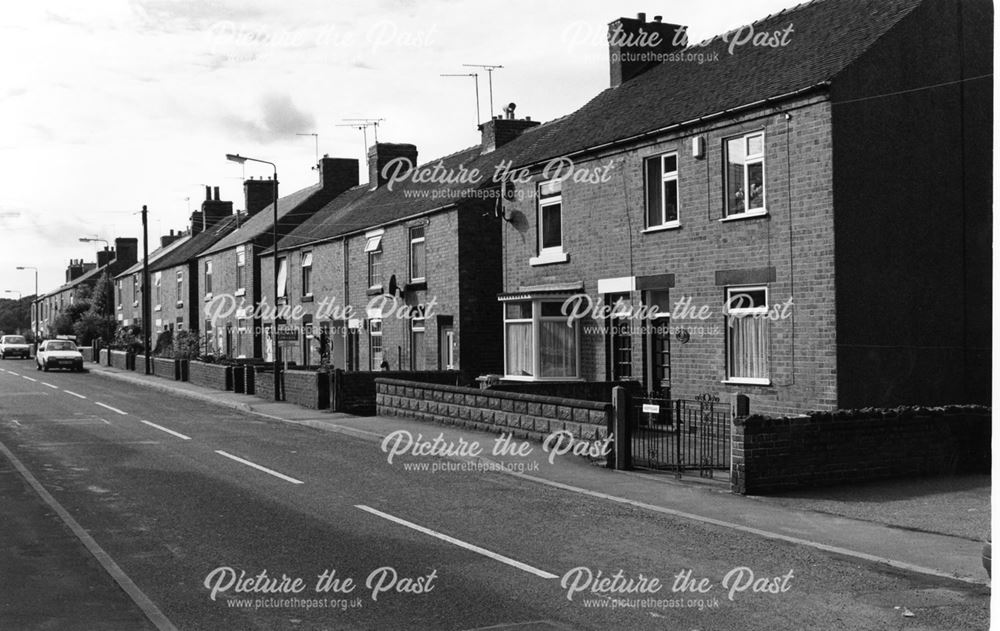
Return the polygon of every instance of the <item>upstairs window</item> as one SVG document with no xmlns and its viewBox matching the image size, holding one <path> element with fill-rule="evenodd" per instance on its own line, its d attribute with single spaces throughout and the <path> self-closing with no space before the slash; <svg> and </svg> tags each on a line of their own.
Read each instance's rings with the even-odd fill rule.
<svg viewBox="0 0 1000 631">
<path fill-rule="evenodd" d="M 382 287 L 382 248 L 381 244 L 382 238 L 382 234 L 367 237 L 365 248 L 365 252 L 368 258 L 368 280 L 369 288 L 375 289 Z"/>
<path fill-rule="evenodd" d="M 425 281 L 425 262 L 426 258 L 425 239 L 425 226 L 410 228 L 410 243 L 409 248 L 410 270 L 410 276 L 411 282 L 421 282 Z"/>
<path fill-rule="evenodd" d="M 562 250 L 562 226 L 561 216 L 562 204 L 560 179 L 539 184 L 539 227 L 538 231 L 539 243 L 538 247 L 540 255 L 547 250 Z"/>
<path fill-rule="evenodd" d="M 311 277 L 313 256 L 312 252 L 307 252 L 302 254 L 301 267 L 302 296 L 312 296 L 311 281 Z"/>
<path fill-rule="evenodd" d="M 212 260 L 205 260 L 205 293 L 207 296 L 211 296 L 213 292 L 212 283 Z"/>
<path fill-rule="evenodd" d="M 239 246 L 236 251 L 237 253 L 236 276 L 236 290 L 245 289 L 245 276 L 246 252 L 243 246 Z"/>
<path fill-rule="evenodd" d="M 156 272 L 154 276 L 154 295 L 155 309 L 159 310 L 161 306 L 161 296 L 162 272 Z"/>
<path fill-rule="evenodd" d="M 678 180 L 678 161 L 676 152 L 647 159 L 645 163 L 646 203 L 646 228 L 660 228 L 675 227 L 679 225 Z"/>
<path fill-rule="evenodd" d="M 725 141 L 725 218 L 765 214 L 766 210 L 764 159 L 764 132 L 756 132 Z"/>
<path fill-rule="evenodd" d="M 279 300 L 286 297 L 287 279 L 287 257 L 283 257 L 278 260 L 277 291 L 277 297 Z"/>
<path fill-rule="evenodd" d="M 182 304 L 184 300 L 183 287 L 183 271 L 179 270 L 176 273 L 176 299 L 178 304 Z"/>
</svg>

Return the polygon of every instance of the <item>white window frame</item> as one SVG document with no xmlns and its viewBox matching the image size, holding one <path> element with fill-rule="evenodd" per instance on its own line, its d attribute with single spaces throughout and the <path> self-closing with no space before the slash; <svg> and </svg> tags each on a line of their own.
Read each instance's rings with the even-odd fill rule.
<svg viewBox="0 0 1000 631">
<path fill-rule="evenodd" d="M 154 287 L 155 303 L 154 311 L 161 311 L 161 294 L 162 272 L 156 272 L 154 275 Z"/>
<path fill-rule="evenodd" d="M 278 268 L 277 277 L 277 290 L 276 288 L 277 299 L 287 298 L 287 286 L 288 264 L 287 257 L 280 257 L 277 261 Z"/>
<path fill-rule="evenodd" d="M 245 295 L 246 275 L 246 246 L 238 246 L 236 249 L 237 262 L 236 260 L 236 287 L 235 296 Z"/>
<path fill-rule="evenodd" d="M 723 140 L 723 184 L 724 194 L 723 205 L 724 215 L 721 221 L 763 216 L 767 214 L 766 150 L 766 138 L 764 130 L 757 130 L 738 136 L 728 137 Z M 731 212 L 729 208 L 729 192 L 731 185 L 729 178 L 728 146 L 730 142 L 741 138 L 744 144 L 744 160 L 742 172 L 742 187 L 744 192 L 743 212 Z M 760 208 L 749 209 L 749 166 L 759 163 L 761 167 L 761 179 L 763 187 L 761 194 L 762 204 Z M 750 154 L 749 147 L 751 138 L 759 136 L 761 141 L 761 153 Z"/>
<path fill-rule="evenodd" d="M 426 318 L 422 309 L 415 309 L 411 314 L 409 323 L 410 343 L 410 370 L 417 371 L 416 364 L 417 350 L 415 342 L 415 334 L 419 333 L 423 335 L 424 341 L 423 347 L 420 349 L 424 356 L 424 370 L 427 370 L 426 351 Z"/>
<path fill-rule="evenodd" d="M 205 299 L 206 301 L 211 299 L 213 295 L 212 278 L 212 260 L 208 258 L 205 262 L 204 273 L 205 295 Z"/>
<path fill-rule="evenodd" d="M 133 303 L 133 307 L 137 307 L 139 303 L 139 295 L 141 290 L 139 281 L 139 277 L 137 273 L 132 274 L 132 285 Z M 61 307 L 62 298 L 60 295 L 60 305 Z"/>
<path fill-rule="evenodd" d="M 311 284 L 311 278 L 313 259 L 313 251 L 302 252 L 301 266 L 302 297 L 309 297 L 313 296 Z"/>
<path fill-rule="evenodd" d="M 501 302 L 503 313 L 503 338 L 504 380 L 526 381 L 571 382 L 583 381 L 581 374 L 581 330 L 578 319 L 573 320 L 571 324 L 574 337 L 574 361 L 575 375 L 551 377 L 541 376 L 541 321 L 558 321 L 562 326 L 566 326 L 567 317 L 562 315 L 556 316 L 542 316 L 542 303 L 563 303 L 568 296 L 562 295 L 537 296 L 513 298 Z M 507 362 L 507 325 L 511 323 L 527 323 L 531 323 L 531 335 L 532 375 L 511 375 Z M 531 302 L 531 318 L 507 318 L 507 304 L 512 302 Z"/>
<path fill-rule="evenodd" d="M 383 251 L 380 244 L 377 248 L 367 252 L 368 259 L 367 264 L 368 285 L 370 289 L 380 289 L 383 285 L 384 274 L 382 268 L 382 259 Z M 373 271 L 377 269 L 378 272 L 377 279 Z M 373 263 L 377 260 L 377 265 Z M 373 282 L 377 280 L 379 282 Z"/>
<path fill-rule="evenodd" d="M 426 282 L 426 276 L 427 255 L 426 248 L 426 225 L 409 227 L 409 246 L 408 250 L 409 256 L 409 268 L 410 282 L 415 283 Z M 416 244 L 424 244 L 424 254 L 422 262 L 422 268 L 423 274 L 420 276 L 413 276 L 414 248 Z M 421 231 L 421 236 L 417 237 L 412 236 L 415 230 Z"/>
<path fill-rule="evenodd" d="M 660 176 L 656 182 L 651 182 L 646 176 L 646 185 L 644 211 L 645 232 L 651 232 L 680 227 L 680 218 L 681 214 L 679 182 L 679 152 L 672 151 L 661 155 L 649 158 L 648 157 L 644 167 L 651 161 L 658 161 L 660 165 L 659 172 Z M 649 187 L 654 185 L 660 186 L 660 222 L 656 224 L 649 224 L 649 211 L 648 207 Z M 677 183 L 677 218 L 667 221 L 666 216 L 667 200 L 664 191 L 665 184 L 671 181 Z M 665 162 L 668 157 L 674 157 L 675 167 L 673 171 L 666 171 Z M 648 176 L 648 168 L 645 172 Z"/>
<path fill-rule="evenodd" d="M 767 285 L 749 285 L 747 286 L 731 286 L 725 288 L 725 378 L 723 383 L 754 385 L 771 385 L 770 372 L 770 328 L 767 316 L 770 308 L 770 293 Z M 767 373 L 766 377 L 750 377 L 732 376 L 733 368 L 730 360 L 731 356 L 732 332 L 729 321 L 730 317 L 757 317 L 763 324 L 764 355 L 763 360 Z M 762 290 L 764 294 L 764 305 L 756 307 L 729 307 L 733 297 L 743 293 Z"/>
<path fill-rule="evenodd" d="M 381 371 L 381 364 L 385 359 L 385 350 L 383 332 L 383 320 L 380 318 L 373 318 L 368 321 L 369 345 L 369 362 L 371 371 Z M 380 352 L 380 361 L 375 362 L 374 341 L 378 338 Z"/>
<path fill-rule="evenodd" d="M 536 220 L 536 243 L 537 255 L 529 260 L 529 264 L 533 266 L 566 262 L 568 258 L 565 249 L 565 209 L 563 205 L 562 180 L 550 180 L 543 182 L 539 182 L 536 190 L 538 198 Z M 560 206 L 560 223 L 559 246 L 543 247 L 544 229 L 543 221 L 544 209 L 557 204 Z M 558 187 L 558 192 L 543 197 L 542 191 L 546 187 Z"/>
<path fill-rule="evenodd" d="M 182 307 L 184 303 L 183 280 L 184 279 L 183 270 L 177 270 L 175 275 L 176 301 L 176 307 Z"/>
</svg>

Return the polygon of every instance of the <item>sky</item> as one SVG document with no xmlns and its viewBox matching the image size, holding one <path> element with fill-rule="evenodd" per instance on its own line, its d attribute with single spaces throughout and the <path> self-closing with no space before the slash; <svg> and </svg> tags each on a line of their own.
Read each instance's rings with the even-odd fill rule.
<svg viewBox="0 0 1000 631">
<path fill-rule="evenodd" d="M 479 143 L 473 77 L 440 77 L 444 73 L 479 73 L 481 119 L 489 119 L 491 108 L 486 72 L 463 64 L 503 65 L 493 73 L 493 112 L 514 101 L 517 115 L 545 122 L 576 110 L 608 85 L 607 24 L 620 16 L 663 15 L 663 22 L 687 25 L 692 43 L 725 32 L 796 4 L 795 0 L 602 1 L 576 0 L 477 2 L 466 0 L 381 0 L 363 3 L 338 0 L 111 0 L 6 4 L 0 31 L 0 54 L 4 67 L 0 103 L 0 299 L 34 293 L 34 275 L 16 266 L 38 267 L 40 294 L 60 286 L 69 259 L 93 260 L 102 243 L 82 243 L 80 237 L 141 237 L 140 207 L 148 205 L 151 251 L 161 234 L 186 228 L 191 211 L 200 207 L 206 185 L 221 187 L 221 197 L 243 209 L 242 179 L 271 175 L 270 166 L 227 162 L 225 154 L 236 153 L 277 163 L 282 196 L 316 182 L 316 137 L 302 134 L 318 134 L 318 154 L 364 160 L 364 136 L 345 119 L 380 118 L 378 140 L 416 144 L 421 164 Z"/>
</svg>

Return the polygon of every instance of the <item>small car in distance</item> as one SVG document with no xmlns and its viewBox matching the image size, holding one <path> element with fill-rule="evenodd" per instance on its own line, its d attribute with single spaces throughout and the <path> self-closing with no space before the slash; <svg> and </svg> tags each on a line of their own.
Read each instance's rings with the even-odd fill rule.
<svg viewBox="0 0 1000 631">
<path fill-rule="evenodd" d="M 13 357 L 30 358 L 30 347 L 23 335 L 3 335 L 0 339 L 0 359 L 6 359 Z"/>
<path fill-rule="evenodd" d="M 65 368 L 79 372 L 83 372 L 83 357 L 73 341 L 56 339 L 43 342 L 39 347 L 36 356 L 36 369 L 47 371 L 53 368 Z"/>
</svg>

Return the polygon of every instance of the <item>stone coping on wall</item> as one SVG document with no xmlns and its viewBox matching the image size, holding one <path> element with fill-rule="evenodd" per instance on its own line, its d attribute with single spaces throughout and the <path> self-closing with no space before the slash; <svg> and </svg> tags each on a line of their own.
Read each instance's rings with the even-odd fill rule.
<svg viewBox="0 0 1000 631">
<path fill-rule="evenodd" d="M 538 395 L 490 389 L 483 389 L 395 379 L 379 378 L 375 380 L 377 385 L 391 385 L 416 388 L 430 389 L 457 394 L 472 395 L 483 397 L 570 407 L 598 411 L 607 411 L 612 407 L 610 402 L 606 403 L 546 395 Z"/>
</svg>

